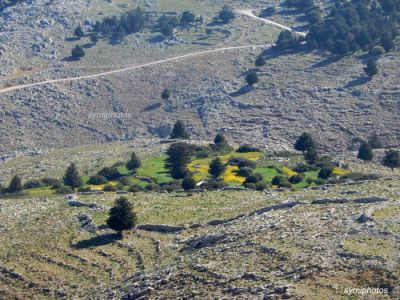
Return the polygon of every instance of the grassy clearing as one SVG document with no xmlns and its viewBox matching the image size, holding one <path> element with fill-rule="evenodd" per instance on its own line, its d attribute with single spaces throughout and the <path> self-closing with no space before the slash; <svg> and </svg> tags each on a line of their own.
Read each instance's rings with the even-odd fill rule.
<svg viewBox="0 0 400 300">
<path fill-rule="evenodd" d="M 161 155 L 156 157 L 142 161 L 142 164 L 137 173 L 138 174 L 136 175 L 149 177 L 153 179 L 159 183 L 164 183 L 168 182 L 172 180 L 172 178 L 169 174 L 167 169 L 165 167 L 165 159 L 168 157 L 165 155 Z"/>
<path fill-rule="evenodd" d="M 382 256 L 380 257 L 388 258 L 393 257 L 395 248 L 393 242 L 384 239 L 367 237 L 361 237 L 358 239 L 346 239 L 344 244 L 344 248 L 346 251 L 363 255 Z"/>
</svg>

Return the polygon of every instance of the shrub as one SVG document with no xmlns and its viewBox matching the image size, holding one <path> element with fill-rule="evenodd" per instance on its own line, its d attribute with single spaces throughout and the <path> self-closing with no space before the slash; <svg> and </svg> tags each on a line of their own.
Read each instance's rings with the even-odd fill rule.
<svg viewBox="0 0 400 300">
<path fill-rule="evenodd" d="M 121 175 L 116 167 L 106 167 L 99 171 L 97 175 L 103 176 L 104 177 L 108 180 L 114 180 L 118 179 Z"/>
<path fill-rule="evenodd" d="M 314 180 L 314 183 L 318 185 L 321 185 L 326 184 L 326 180 L 321 178 L 317 178 L 319 179 Z"/>
<path fill-rule="evenodd" d="M 72 188 L 77 188 L 81 186 L 82 184 L 82 180 L 79 175 L 79 173 L 75 164 L 73 163 L 71 163 L 68 167 L 64 174 L 63 181 L 66 186 L 70 186 Z"/>
<path fill-rule="evenodd" d="M 118 190 L 118 187 L 114 185 L 109 184 L 109 185 L 104 186 L 103 191 L 108 192 L 114 192 Z"/>
<path fill-rule="evenodd" d="M 95 176 L 91 176 L 88 182 L 90 184 L 95 185 L 99 185 L 106 184 L 108 181 L 106 177 L 99 175 L 93 175 Z"/>
<path fill-rule="evenodd" d="M 272 184 L 280 187 L 291 188 L 291 185 L 287 178 L 283 176 L 279 175 L 277 176 L 275 176 L 272 180 Z"/>
<path fill-rule="evenodd" d="M 212 177 L 216 179 L 224 173 L 226 169 L 226 167 L 223 163 L 219 157 L 213 159 L 210 164 L 209 167 L 209 173 Z"/>
<path fill-rule="evenodd" d="M 319 168 L 317 168 L 306 164 L 301 163 L 299 164 L 295 167 L 294 166 L 293 171 L 297 172 L 298 173 L 304 173 L 310 171 L 314 171 Z"/>
<path fill-rule="evenodd" d="M 126 176 L 122 176 L 124 177 L 120 177 L 118 181 L 119 181 L 119 185 L 120 184 L 123 186 L 129 186 L 130 184 L 129 178 Z"/>
<path fill-rule="evenodd" d="M 325 167 L 321 169 L 318 174 L 318 177 L 322 179 L 327 179 L 331 176 L 333 172 L 333 168 L 329 167 Z"/>
<path fill-rule="evenodd" d="M 256 174 L 251 174 L 247 176 L 245 181 L 244 184 L 253 183 L 255 184 L 261 181 L 263 181 L 264 178 L 263 177 L 260 173 L 254 173 Z"/>
<path fill-rule="evenodd" d="M 133 207 L 126 197 L 121 197 L 115 201 L 115 205 L 110 209 L 109 213 L 109 217 L 107 221 L 107 225 L 113 230 L 117 231 L 120 234 L 122 234 L 122 231 L 132 229 L 136 225 L 137 219 L 135 212 L 133 211 Z"/>
<path fill-rule="evenodd" d="M 219 21 L 220 19 L 223 23 L 227 23 L 232 21 L 235 17 L 235 15 L 233 11 L 229 6 L 225 5 L 219 13 L 218 15 Z"/>
<path fill-rule="evenodd" d="M 145 189 L 148 191 L 153 191 L 158 189 L 159 187 L 157 184 L 153 183 L 146 185 Z"/>
<path fill-rule="evenodd" d="M 79 189 L 78 187 L 78 192 L 90 192 L 91 190 L 91 188 L 89 187 L 80 187 Z"/>
<path fill-rule="evenodd" d="M 266 61 L 264 57 L 262 56 L 264 55 L 259 55 L 255 62 L 255 64 L 257 67 L 261 67 L 265 65 L 266 63 Z"/>
<path fill-rule="evenodd" d="M 265 190 L 268 186 L 267 182 L 263 181 L 259 181 L 261 182 L 257 182 L 255 185 L 255 190 L 260 191 L 261 191 Z"/>
<path fill-rule="evenodd" d="M 381 46 L 376 46 L 371 49 L 371 54 L 374 56 L 378 57 L 384 54 L 385 54 L 385 49 Z"/>
<path fill-rule="evenodd" d="M 70 194 L 74 192 L 74 191 L 71 187 L 67 186 L 62 186 L 56 189 L 57 194 L 58 193 L 61 194 Z"/>
<path fill-rule="evenodd" d="M 239 153 L 258 152 L 261 152 L 261 149 L 257 147 L 247 144 L 243 144 L 245 145 L 242 145 L 235 151 Z"/>
<path fill-rule="evenodd" d="M 224 181 L 218 180 L 214 181 L 212 181 L 206 182 L 201 185 L 201 188 L 211 191 L 219 190 L 224 188 L 228 186 L 227 185 Z"/>
<path fill-rule="evenodd" d="M 245 79 L 247 83 L 248 84 L 252 86 L 253 85 L 259 82 L 259 80 L 258 76 L 256 72 L 252 72 L 248 74 Z"/>
<path fill-rule="evenodd" d="M 77 45 L 71 50 L 71 54 L 72 58 L 77 59 L 77 60 L 85 56 L 85 52 L 83 48 L 81 46 Z"/>
<path fill-rule="evenodd" d="M 257 165 L 256 162 L 246 159 L 243 159 L 245 160 L 240 161 L 237 166 L 240 168 L 244 168 L 245 167 L 253 169 L 256 168 Z"/>
<path fill-rule="evenodd" d="M 194 189 L 196 186 L 196 181 L 191 177 L 185 177 L 187 178 L 183 179 L 182 184 L 182 188 L 186 191 Z"/>
<path fill-rule="evenodd" d="M 253 173 L 253 169 L 248 167 L 242 167 L 244 168 L 240 168 L 237 172 L 237 174 L 238 176 L 247 177 Z"/>
<path fill-rule="evenodd" d="M 289 182 L 293 184 L 297 184 L 303 181 L 304 179 L 303 175 L 299 174 L 295 175 L 294 175 L 289 178 Z"/>
<path fill-rule="evenodd" d="M 28 181 L 23 185 L 24 190 L 25 189 L 29 189 L 38 188 L 45 186 L 45 184 L 40 180 L 36 179 L 32 179 Z"/>
<path fill-rule="evenodd" d="M 144 191 L 144 188 L 140 187 L 142 186 L 137 185 L 133 185 L 129 188 L 129 192 L 135 193 Z"/>
<path fill-rule="evenodd" d="M 276 11 L 276 7 L 272 6 L 270 6 L 266 8 L 262 11 L 261 15 L 264 16 L 269 16 L 273 15 Z"/>
</svg>

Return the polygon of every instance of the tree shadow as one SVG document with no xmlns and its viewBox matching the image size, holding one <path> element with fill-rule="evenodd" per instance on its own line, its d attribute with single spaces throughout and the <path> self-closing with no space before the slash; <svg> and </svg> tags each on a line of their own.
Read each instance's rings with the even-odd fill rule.
<svg viewBox="0 0 400 300">
<path fill-rule="evenodd" d="M 89 49 L 87 48 L 92 48 L 94 44 L 92 43 L 87 43 L 85 44 L 84 44 L 80 47 L 84 48 Z"/>
<path fill-rule="evenodd" d="M 245 94 L 250 92 L 253 88 L 251 85 L 246 85 L 242 87 L 238 90 L 230 94 L 231 97 L 237 97 Z"/>
<path fill-rule="evenodd" d="M 152 43 L 160 43 L 164 41 L 165 39 L 164 35 L 160 35 L 162 34 L 154 36 L 150 38 L 149 37 L 149 42 Z"/>
<path fill-rule="evenodd" d="M 65 41 L 69 42 L 78 41 L 79 39 L 80 38 L 74 36 L 72 37 L 67 37 L 66 36 Z"/>
<path fill-rule="evenodd" d="M 147 112 L 155 110 L 161 107 L 163 105 L 159 102 L 149 105 L 142 110 L 142 112 Z"/>
<path fill-rule="evenodd" d="M 119 240 L 123 237 L 117 233 L 108 233 L 110 234 L 105 234 L 96 236 L 89 239 L 80 241 L 78 242 L 74 245 L 73 246 L 78 249 L 86 249 L 88 248 L 101 246 L 113 243 L 114 241 Z"/>
<path fill-rule="evenodd" d="M 344 88 L 350 88 L 362 85 L 368 82 L 369 80 L 370 82 L 370 78 L 365 76 L 363 77 L 352 80 L 345 85 Z"/>
<path fill-rule="evenodd" d="M 318 68 L 327 66 L 340 60 L 341 58 L 342 57 L 334 56 L 329 56 L 323 60 L 313 65 L 312 68 Z"/>
<path fill-rule="evenodd" d="M 72 56 L 68 56 L 64 58 L 63 57 L 62 61 L 70 62 L 73 61 L 77 61 L 81 60 L 79 58 L 75 58 Z"/>
</svg>

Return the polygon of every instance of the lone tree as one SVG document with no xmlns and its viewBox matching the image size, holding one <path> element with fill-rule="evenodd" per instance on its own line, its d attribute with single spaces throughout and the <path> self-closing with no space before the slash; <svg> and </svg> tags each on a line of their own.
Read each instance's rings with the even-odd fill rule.
<svg viewBox="0 0 400 300">
<path fill-rule="evenodd" d="M 393 171 L 394 169 L 395 168 L 399 168 L 400 166 L 400 152 L 396 150 L 389 150 L 385 152 L 385 156 L 384 156 L 382 164 L 385 166 L 390 167 Z"/>
<path fill-rule="evenodd" d="M 182 188 L 186 191 L 194 189 L 196 186 L 196 181 L 191 177 L 187 177 L 183 179 L 182 184 Z"/>
<path fill-rule="evenodd" d="M 171 94 L 171 93 L 168 89 L 164 89 L 161 95 L 161 98 L 165 100 L 168 100 L 170 98 Z"/>
<path fill-rule="evenodd" d="M 225 171 L 226 167 L 222 162 L 220 158 L 219 157 L 217 158 L 213 159 L 209 166 L 209 172 L 211 176 L 215 179 L 216 179 L 222 175 Z"/>
<path fill-rule="evenodd" d="M 71 51 L 71 55 L 73 59 L 79 60 L 81 58 L 85 56 L 85 52 L 81 46 L 80 45 L 76 45 Z"/>
<path fill-rule="evenodd" d="M 20 177 L 17 175 L 15 175 L 12 179 L 7 189 L 7 192 L 10 193 L 15 193 L 23 190 L 22 185 Z"/>
<path fill-rule="evenodd" d="M 165 164 L 167 169 L 169 169 L 171 176 L 175 179 L 180 179 L 184 178 L 188 176 L 187 164 L 190 162 L 191 156 L 193 154 L 193 150 L 191 146 L 183 142 L 179 142 L 170 145 L 167 151 L 167 158 Z"/>
<path fill-rule="evenodd" d="M 378 73 L 378 67 L 375 59 L 369 59 L 367 63 L 367 65 L 364 69 L 365 73 L 371 78 L 372 77 Z"/>
<path fill-rule="evenodd" d="M 305 132 L 300 135 L 300 136 L 296 141 L 294 145 L 294 147 L 296 150 L 304 152 L 311 148 L 315 148 L 315 143 L 311 135 L 311 134 Z"/>
<path fill-rule="evenodd" d="M 235 19 L 235 15 L 233 11 L 229 6 L 225 5 L 219 13 L 218 16 L 219 20 L 220 20 L 224 23 L 228 23 Z"/>
<path fill-rule="evenodd" d="M 367 161 L 371 161 L 373 158 L 373 153 L 372 148 L 369 144 L 368 142 L 362 142 L 359 148 L 358 154 L 357 157 L 365 162 Z"/>
<path fill-rule="evenodd" d="M 141 162 L 139 158 L 138 157 L 135 152 L 133 152 L 130 157 L 130 159 L 127 163 L 127 169 L 132 171 L 132 173 L 136 173 L 140 166 L 141 166 Z"/>
<path fill-rule="evenodd" d="M 184 123 L 180 120 L 178 120 L 174 125 L 172 132 L 170 136 L 171 139 L 189 139 L 190 137 L 190 135 L 186 130 Z"/>
<path fill-rule="evenodd" d="M 383 147 L 383 145 L 379 137 L 375 131 L 374 133 L 372 133 L 368 140 L 368 142 L 372 148 L 373 149 L 379 149 Z"/>
<path fill-rule="evenodd" d="M 77 188 L 81 186 L 82 184 L 82 180 L 79 175 L 79 173 L 75 164 L 73 163 L 71 163 L 66 170 L 63 179 L 64 184 L 73 188 Z"/>
<path fill-rule="evenodd" d="M 261 67 L 265 65 L 266 63 L 266 61 L 263 55 L 261 53 L 256 60 L 255 63 L 255 64 L 257 67 Z"/>
<path fill-rule="evenodd" d="M 217 133 L 214 139 L 214 144 L 218 145 L 219 146 L 226 145 L 228 144 L 226 139 L 224 135 L 221 133 Z"/>
<path fill-rule="evenodd" d="M 258 76 L 256 72 L 252 72 L 250 73 L 246 76 L 246 80 L 247 84 L 249 84 L 251 86 L 259 82 L 259 80 Z"/>
<path fill-rule="evenodd" d="M 84 37 L 85 34 L 81 26 L 79 25 L 74 31 L 75 36 L 79 39 L 82 37 Z"/>
<path fill-rule="evenodd" d="M 118 232 L 118 234 L 122 236 L 122 231 L 131 229 L 135 226 L 137 222 L 137 218 L 136 214 L 133 210 L 133 207 L 126 197 L 119 197 L 115 202 L 114 206 L 110 209 L 109 213 L 109 217 L 107 221 L 107 225 L 113 230 Z"/>
</svg>

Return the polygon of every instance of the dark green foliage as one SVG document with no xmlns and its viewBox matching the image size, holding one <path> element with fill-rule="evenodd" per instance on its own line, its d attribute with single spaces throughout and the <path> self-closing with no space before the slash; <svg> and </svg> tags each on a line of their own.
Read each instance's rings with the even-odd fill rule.
<svg viewBox="0 0 400 300">
<path fill-rule="evenodd" d="M 267 182 L 264 181 L 260 181 L 256 183 L 254 187 L 254 189 L 258 191 L 262 191 L 266 189 L 269 186 Z"/>
<path fill-rule="evenodd" d="M 88 182 L 89 184 L 96 185 L 101 185 L 107 183 L 108 181 L 106 177 L 99 175 L 93 175 L 95 176 L 91 176 Z"/>
<path fill-rule="evenodd" d="M 138 157 L 135 152 L 133 152 L 130 157 L 130 159 L 127 164 L 127 169 L 132 171 L 132 173 L 136 173 L 140 166 L 141 166 L 141 162 L 139 158 Z"/>
<path fill-rule="evenodd" d="M 336 166 L 334 162 L 333 163 L 331 157 L 327 156 L 318 156 L 316 160 L 315 161 L 315 166 L 319 168 L 332 168 Z"/>
<path fill-rule="evenodd" d="M 105 177 L 108 180 L 114 180 L 118 179 L 121 175 L 117 168 L 115 167 L 106 167 L 104 168 L 98 172 L 98 175 Z"/>
<path fill-rule="evenodd" d="M 137 185 L 133 185 L 129 188 L 129 192 L 135 193 L 144 191 L 144 190 L 141 186 Z"/>
<path fill-rule="evenodd" d="M 63 181 L 65 185 L 70 187 L 73 188 L 77 188 L 81 186 L 82 184 L 83 183 L 76 166 L 74 163 L 71 163 L 66 170 L 65 175 L 64 173 Z"/>
<path fill-rule="evenodd" d="M 265 65 L 266 63 L 266 61 L 263 55 L 259 55 L 255 62 L 255 64 L 257 67 L 261 67 Z"/>
<path fill-rule="evenodd" d="M 145 190 L 150 191 L 154 191 L 158 189 L 160 187 L 155 183 L 151 183 L 147 185 L 146 184 Z M 172 185 L 170 184 L 172 183 L 168 183 L 168 186 Z"/>
<path fill-rule="evenodd" d="M 9 193 L 14 193 L 22 191 L 22 183 L 20 177 L 17 175 L 15 175 L 11 180 L 11 181 L 6 191 Z"/>
<path fill-rule="evenodd" d="M 304 180 L 304 176 L 301 174 L 298 174 L 294 175 L 289 178 L 289 182 L 293 184 L 297 184 L 303 181 Z"/>
<path fill-rule="evenodd" d="M 376 62 L 377 61 L 373 59 L 369 59 L 367 63 L 367 65 L 364 69 L 365 73 L 369 76 L 367 77 L 372 77 L 378 73 L 378 67 Z"/>
<path fill-rule="evenodd" d="M 118 187 L 114 185 L 109 184 L 105 186 L 104 185 L 103 191 L 110 192 L 114 192 L 118 191 Z"/>
<path fill-rule="evenodd" d="M 182 142 L 178 142 L 170 145 L 167 151 L 168 158 L 166 160 L 166 168 L 169 169 L 171 176 L 175 179 L 180 179 L 185 178 L 188 174 L 187 165 L 190 161 L 194 151 L 191 146 L 187 144 Z"/>
<path fill-rule="evenodd" d="M 281 187 L 287 188 L 291 188 L 291 185 L 287 178 L 283 176 L 279 175 L 278 175 L 273 178 L 271 183 L 274 185 Z"/>
<path fill-rule="evenodd" d="M 291 31 L 287 30 L 283 30 L 279 35 L 276 44 L 276 48 L 279 50 L 285 50 L 297 48 L 300 44 L 300 40 L 298 36 Z"/>
<path fill-rule="evenodd" d="M 395 150 L 389 150 L 385 152 L 385 155 L 382 162 L 383 165 L 389 167 L 393 170 L 395 168 L 399 168 L 400 166 L 400 152 Z"/>
<path fill-rule="evenodd" d="M 256 168 L 257 165 L 256 162 L 243 158 L 237 163 L 237 165 L 239 168 L 243 168 L 245 167 L 253 169 Z"/>
<path fill-rule="evenodd" d="M 247 84 L 251 85 L 251 86 L 259 82 L 259 80 L 258 76 L 256 72 L 252 72 L 248 74 L 245 79 L 246 79 Z"/>
<path fill-rule="evenodd" d="M 85 34 L 81 26 L 78 26 L 74 31 L 74 35 L 79 39 L 85 35 Z"/>
<path fill-rule="evenodd" d="M 320 9 L 318 8 L 314 8 L 316 9 L 312 9 L 306 12 L 306 18 L 307 20 L 311 25 L 319 23 L 322 21 L 322 14 Z"/>
<path fill-rule="evenodd" d="M 311 148 L 315 148 L 315 142 L 312 137 L 311 134 L 305 132 L 300 135 L 300 136 L 296 141 L 294 145 L 294 149 L 304 152 Z"/>
<path fill-rule="evenodd" d="M 225 5 L 219 13 L 218 16 L 219 20 L 224 23 L 228 23 L 235 19 L 235 15 L 233 11 L 229 6 Z"/>
<path fill-rule="evenodd" d="M 79 59 L 85 56 L 85 52 L 81 46 L 80 45 L 76 45 L 71 51 L 71 54 L 72 58 L 77 59 Z"/>
<path fill-rule="evenodd" d="M 93 44 L 97 44 L 97 43 L 99 39 L 98 35 L 96 34 L 98 33 L 94 33 L 90 35 L 90 40 L 92 43 Z"/>
<path fill-rule="evenodd" d="M 228 186 L 227 185 L 224 181 L 220 180 L 213 180 L 215 181 L 210 181 L 206 182 L 201 185 L 201 188 L 211 191 L 219 190 L 224 188 Z"/>
<path fill-rule="evenodd" d="M 255 173 L 247 176 L 245 181 L 244 183 L 245 187 L 247 184 L 255 184 L 264 180 L 263 175 L 259 173 Z"/>
<path fill-rule="evenodd" d="M 61 186 L 57 188 L 56 191 L 59 194 L 70 194 L 74 192 L 74 191 L 71 187 L 67 186 Z"/>
<path fill-rule="evenodd" d="M 261 152 L 260 148 L 247 144 L 243 144 L 245 145 L 242 145 L 235 151 L 239 153 L 258 152 Z"/>
<path fill-rule="evenodd" d="M 276 7 L 272 6 L 270 6 L 266 8 L 260 13 L 261 17 L 270 16 L 276 13 Z"/>
<path fill-rule="evenodd" d="M 196 186 L 196 181 L 191 177 L 185 177 L 187 178 L 183 179 L 182 184 L 182 188 L 186 191 L 194 189 Z"/>
<path fill-rule="evenodd" d="M 379 137 L 376 132 L 375 132 L 371 134 L 368 140 L 368 142 L 372 149 L 379 149 L 383 147 L 383 145 Z"/>
<path fill-rule="evenodd" d="M 328 179 L 333 173 L 333 169 L 328 167 L 325 167 L 321 169 L 318 174 L 318 177 L 324 179 Z"/>
<path fill-rule="evenodd" d="M 222 163 L 221 159 L 219 157 L 212 160 L 209 166 L 209 174 L 215 179 L 216 179 L 222 175 L 225 171 L 226 170 L 226 166 Z"/>
<path fill-rule="evenodd" d="M 165 100 L 168 100 L 170 98 L 171 94 L 171 93 L 168 89 L 164 89 L 161 95 L 161 98 Z"/>
<path fill-rule="evenodd" d="M 189 23 L 192 23 L 196 21 L 196 17 L 194 13 L 190 11 L 184 11 L 181 16 L 180 21 L 181 24 L 185 25 Z"/>
<path fill-rule="evenodd" d="M 221 133 L 217 133 L 214 139 L 214 144 L 219 145 L 227 145 L 227 142 L 223 134 Z"/>
<path fill-rule="evenodd" d="M 332 7 L 330 13 L 324 18 L 322 22 L 315 24 L 311 27 L 306 39 L 311 46 L 327 50 L 342 56 L 348 53 L 353 53 L 360 49 L 371 49 L 379 43 L 386 51 L 393 49 L 394 45 L 394 40 L 398 33 L 398 14 L 400 6 L 392 5 L 397 2 L 390 0 L 385 0 L 379 1 L 382 8 L 376 6 L 377 2 L 352 0 L 353 1 L 336 1 Z M 308 11 L 308 16 L 312 13 Z"/>
<path fill-rule="evenodd" d="M 314 171 L 318 170 L 318 168 L 314 166 L 312 166 L 308 164 L 301 163 L 299 164 L 295 167 L 293 169 L 295 172 L 300 173 L 304 173 L 310 171 Z"/>
<path fill-rule="evenodd" d="M 109 213 L 109 217 L 107 221 L 107 225 L 113 230 L 119 232 L 117 233 L 122 234 L 122 231 L 132 229 L 136 225 L 137 219 L 135 212 L 133 211 L 133 207 L 126 197 L 121 197 L 115 201 L 114 206 L 110 209 Z"/>
<path fill-rule="evenodd" d="M 127 176 L 123 176 L 119 178 L 118 181 L 121 186 L 122 187 L 129 186 L 130 184 L 129 178 Z"/>
<path fill-rule="evenodd" d="M 313 164 L 317 161 L 318 157 L 318 154 L 315 148 L 313 147 L 312 147 L 308 149 L 304 152 L 304 158 L 309 164 Z"/>
<path fill-rule="evenodd" d="M 160 33 L 164 35 L 166 37 L 172 37 L 174 32 L 174 28 L 171 24 L 167 23 L 162 23 L 162 25 L 160 25 Z"/>
<path fill-rule="evenodd" d="M 385 52 L 384 48 L 381 46 L 376 46 L 372 48 L 370 52 L 371 54 L 372 55 L 376 57 L 383 56 L 381 55 L 385 54 Z"/>
<path fill-rule="evenodd" d="M 358 154 L 357 157 L 358 158 L 364 161 L 371 161 L 373 158 L 374 157 L 372 149 L 368 142 L 362 142 L 359 148 Z"/>
<path fill-rule="evenodd" d="M 240 168 L 237 172 L 237 175 L 244 177 L 247 177 L 253 173 L 253 169 L 248 167 L 242 167 L 244 168 Z"/>
<path fill-rule="evenodd" d="M 32 179 L 30 180 L 25 183 L 24 183 L 23 187 L 24 189 L 28 189 L 39 188 L 45 186 L 45 184 L 40 180 L 36 179 Z"/>
<path fill-rule="evenodd" d="M 114 31 L 111 36 L 111 43 L 114 44 L 120 44 L 123 40 L 126 34 L 125 30 L 123 26 L 119 25 Z"/>
<path fill-rule="evenodd" d="M 180 120 L 178 120 L 174 125 L 172 132 L 170 136 L 171 139 L 189 139 L 190 137 L 190 135 L 186 130 L 184 123 Z"/>
<path fill-rule="evenodd" d="M 41 179 L 41 180 L 45 186 L 52 186 L 53 189 L 57 189 L 61 187 L 62 187 L 63 183 L 60 179 L 56 178 L 49 178 L 48 177 Z"/>
</svg>

